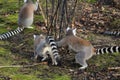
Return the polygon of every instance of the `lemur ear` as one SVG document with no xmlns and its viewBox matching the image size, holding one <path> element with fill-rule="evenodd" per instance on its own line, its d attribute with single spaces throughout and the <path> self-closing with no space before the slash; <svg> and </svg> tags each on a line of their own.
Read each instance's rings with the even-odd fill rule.
<svg viewBox="0 0 120 80">
<path fill-rule="evenodd" d="M 74 30 L 73 28 L 73 34 L 76 35 L 76 29 L 77 31 L 76 27 Z"/>
<path fill-rule="evenodd" d="M 39 2 L 39 0 L 36 1 Z"/>
<path fill-rule="evenodd" d="M 66 31 L 68 31 L 70 28 L 71 27 L 67 27 Z"/>
<path fill-rule="evenodd" d="M 33 35 L 34 39 L 36 38 L 36 35 Z"/>
<path fill-rule="evenodd" d="M 28 0 L 24 0 L 24 3 L 28 2 L 26 1 Z"/>
</svg>

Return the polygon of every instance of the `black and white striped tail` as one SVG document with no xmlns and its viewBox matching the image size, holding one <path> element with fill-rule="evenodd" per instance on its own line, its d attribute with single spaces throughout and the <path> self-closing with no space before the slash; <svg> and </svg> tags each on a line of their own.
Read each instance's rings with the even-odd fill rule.
<svg viewBox="0 0 120 80">
<path fill-rule="evenodd" d="M 51 36 L 47 36 L 47 39 L 46 39 L 48 43 L 48 45 L 49 43 L 52 49 L 53 55 L 57 62 L 58 61 L 60 60 L 60 55 L 59 55 L 56 43 L 53 37 Z"/>
<path fill-rule="evenodd" d="M 108 35 L 119 36 L 120 36 L 120 31 L 105 31 L 104 34 Z"/>
<path fill-rule="evenodd" d="M 96 54 L 100 54 L 109 53 L 116 53 L 114 52 L 119 53 L 120 51 L 120 46 L 112 46 L 114 47 L 110 47 L 98 49 L 97 50 Z"/>
<path fill-rule="evenodd" d="M 0 40 L 3 40 L 15 35 L 23 31 L 25 29 L 23 28 L 19 28 L 19 26 L 16 30 L 7 32 L 8 33 L 4 33 L 0 35 Z"/>
</svg>

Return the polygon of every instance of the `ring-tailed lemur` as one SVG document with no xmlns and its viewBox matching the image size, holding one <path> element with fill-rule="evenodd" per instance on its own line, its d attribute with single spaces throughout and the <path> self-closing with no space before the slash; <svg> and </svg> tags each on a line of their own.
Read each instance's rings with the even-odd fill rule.
<svg viewBox="0 0 120 80">
<path fill-rule="evenodd" d="M 34 57 L 36 60 L 38 56 L 39 56 L 43 57 L 42 61 L 44 61 L 48 56 L 49 54 L 52 60 L 52 65 L 57 65 L 58 63 L 59 60 L 60 62 L 60 56 L 58 52 L 58 51 L 54 38 L 51 36 L 45 36 L 41 34 L 42 35 L 34 35 Z"/>
<path fill-rule="evenodd" d="M 110 48 L 95 49 L 89 41 L 82 39 L 76 36 L 76 29 L 67 28 L 66 33 L 65 39 L 64 37 L 62 40 L 61 40 L 57 42 L 56 42 L 58 47 L 63 46 L 68 46 L 69 48 L 70 49 L 76 52 L 77 54 L 75 56 L 76 63 L 78 63 L 83 66 L 78 69 L 84 69 L 88 66 L 86 62 L 86 60 L 90 59 L 93 55 L 101 54 L 105 53 L 109 53 L 120 52 L 120 47 L 119 46 L 109 47 Z"/>
<path fill-rule="evenodd" d="M 32 25 L 34 16 L 32 15 L 34 15 L 34 11 L 36 11 L 38 7 L 38 4 L 39 0 L 37 0 L 35 4 L 30 0 L 24 0 L 24 4 L 25 3 L 20 10 L 20 12 L 18 18 L 18 26 L 19 26 L 16 30 L 7 32 L 8 33 L 4 33 L 0 35 L 0 40 L 6 39 L 10 37 L 23 31 L 25 27 L 26 28 L 32 28 L 30 26 Z"/>
</svg>

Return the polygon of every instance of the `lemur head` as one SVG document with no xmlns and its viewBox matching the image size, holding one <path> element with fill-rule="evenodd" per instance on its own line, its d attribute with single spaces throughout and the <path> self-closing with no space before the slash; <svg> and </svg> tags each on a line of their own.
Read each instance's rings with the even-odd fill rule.
<svg viewBox="0 0 120 80">
<path fill-rule="evenodd" d="M 72 35 L 76 36 L 76 29 L 77 28 L 73 29 L 69 27 L 67 27 L 66 32 L 66 36 Z"/>
<path fill-rule="evenodd" d="M 34 40 L 39 39 L 45 39 L 45 36 L 42 34 L 38 35 L 33 35 L 34 39 Z"/>
</svg>

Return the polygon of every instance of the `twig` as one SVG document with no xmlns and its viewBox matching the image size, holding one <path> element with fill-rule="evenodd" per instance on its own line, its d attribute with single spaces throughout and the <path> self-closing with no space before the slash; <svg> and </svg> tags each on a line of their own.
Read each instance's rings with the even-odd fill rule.
<svg viewBox="0 0 120 80">
<path fill-rule="evenodd" d="M 45 22 L 45 23 L 47 27 L 47 20 L 45 16 L 44 12 L 40 3 L 39 1 L 39 7 L 41 11 L 41 13 Z M 40 12 L 40 11 L 39 10 L 39 12 Z"/>
<path fill-rule="evenodd" d="M 110 70 L 115 69 L 120 69 L 120 67 L 109 67 L 108 69 Z"/>
<path fill-rule="evenodd" d="M 0 66 L 0 68 L 13 68 L 26 67 L 31 67 L 39 65 L 46 65 L 47 63 L 48 62 L 44 62 L 40 63 L 37 63 L 29 65 L 17 65 L 5 66 Z"/>
</svg>

